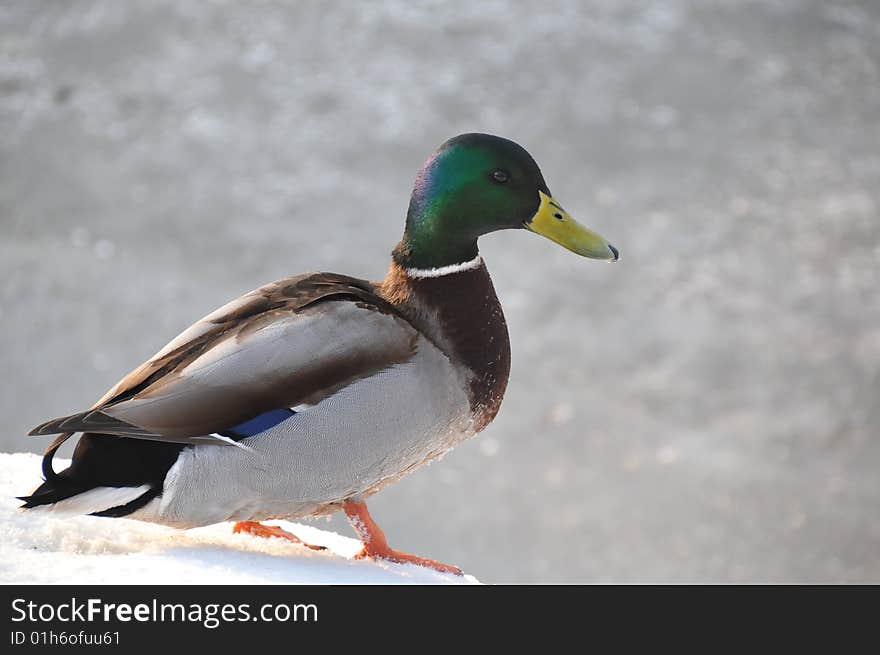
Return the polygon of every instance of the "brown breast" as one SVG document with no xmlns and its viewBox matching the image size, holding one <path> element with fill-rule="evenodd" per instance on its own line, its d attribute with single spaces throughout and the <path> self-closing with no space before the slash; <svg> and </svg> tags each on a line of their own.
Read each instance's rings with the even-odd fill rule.
<svg viewBox="0 0 880 655">
<path fill-rule="evenodd" d="M 487 268 L 481 263 L 478 267 L 437 277 L 412 277 L 393 260 L 388 275 L 376 288 L 377 292 L 394 305 L 422 332 L 430 338 L 456 362 L 468 369 L 470 380 L 469 397 L 476 430 L 480 431 L 494 419 L 500 407 L 507 384 L 510 370 L 510 343 L 505 319 Z"/>
</svg>

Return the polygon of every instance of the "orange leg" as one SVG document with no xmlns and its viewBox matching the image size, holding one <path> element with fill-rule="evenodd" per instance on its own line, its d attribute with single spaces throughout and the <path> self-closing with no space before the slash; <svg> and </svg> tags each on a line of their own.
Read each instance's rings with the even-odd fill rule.
<svg viewBox="0 0 880 655">
<path fill-rule="evenodd" d="M 367 558 L 374 559 L 382 559 L 399 563 L 410 563 L 435 569 L 441 572 L 447 572 L 462 575 L 462 570 L 456 567 L 433 560 L 394 550 L 389 546 L 383 532 L 371 517 L 365 503 L 348 500 L 343 502 L 343 510 L 363 543 L 363 549 L 355 557 L 359 559 Z"/>
<path fill-rule="evenodd" d="M 234 523 L 233 532 L 250 534 L 254 536 L 265 537 L 275 537 L 284 539 L 307 547 L 314 550 L 325 550 L 327 547 L 309 544 L 304 542 L 293 534 L 278 526 L 267 526 L 255 521 L 242 521 Z"/>
</svg>

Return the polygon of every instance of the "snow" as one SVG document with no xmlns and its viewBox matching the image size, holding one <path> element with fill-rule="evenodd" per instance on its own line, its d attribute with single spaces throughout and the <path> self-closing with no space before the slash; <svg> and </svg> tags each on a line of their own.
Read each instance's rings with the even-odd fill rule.
<svg viewBox="0 0 880 655">
<path fill-rule="evenodd" d="M 268 523 L 281 526 L 310 543 L 326 546 L 327 551 L 316 551 L 275 538 L 269 539 L 231 533 L 231 524 L 226 523 L 185 531 L 131 520 L 54 514 L 47 511 L 22 511 L 15 497 L 28 494 L 39 483 L 40 457 L 30 453 L 0 454 L 0 570 L 0 583 L 53 584 L 479 584 L 472 575 L 456 576 L 416 566 L 352 559 L 361 546 L 357 540 L 303 524 L 275 520 Z M 56 459 L 56 471 L 69 463 Z"/>
</svg>

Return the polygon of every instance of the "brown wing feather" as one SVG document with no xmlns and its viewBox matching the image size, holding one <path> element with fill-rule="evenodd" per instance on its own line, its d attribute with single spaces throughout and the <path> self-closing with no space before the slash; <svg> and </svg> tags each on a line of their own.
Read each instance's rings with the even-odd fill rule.
<svg viewBox="0 0 880 655">
<path fill-rule="evenodd" d="M 130 372 L 93 405 L 92 409 L 120 401 L 135 394 L 195 359 L 226 333 L 233 328 L 246 329 L 248 319 L 274 309 L 296 312 L 324 299 L 335 296 L 354 296 L 371 303 L 380 311 L 399 314 L 393 306 L 375 293 L 370 282 L 339 274 L 323 272 L 302 274 L 270 283 L 244 295 L 205 317 L 183 332 L 171 344 L 199 326 L 203 326 L 203 330 L 192 339 L 186 340 L 177 347 L 167 352 L 167 346 L 160 353 Z"/>
<path fill-rule="evenodd" d="M 51 420 L 40 425 L 29 432 L 29 436 L 38 436 L 69 432 L 92 432 L 130 436 L 154 436 L 149 431 L 116 418 L 109 416 L 98 410 L 91 410 L 76 414 Z"/>
</svg>

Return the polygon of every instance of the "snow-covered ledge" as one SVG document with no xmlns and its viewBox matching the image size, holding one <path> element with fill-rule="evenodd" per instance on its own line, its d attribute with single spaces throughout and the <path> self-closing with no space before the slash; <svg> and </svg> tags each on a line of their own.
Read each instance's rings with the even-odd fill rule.
<svg viewBox="0 0 880 655">
<path fill-rule="evenodd" d="M 327 546 L 327 551 L 315 551 L 278 539 L 268 539 L 232 533 L 230 523 L 183 531 L 131 520 L 78 516 L 58 516 L 46 511 L 20 511 L 15 497 L 29 493 L 39 481 L 40 458 L 32 454 L 0 454 L 0 583 L 51 584 L 343 584 L 477 584 L 475 577 L 445 574 L 417 566 L 365 561 L 351 559 L 361 546 L 357 540 L 306 525 L 274 521 L 310 543 Z M 62 469 L 69 463 L 56 458 L 56 469 Z"/>
</svg>

